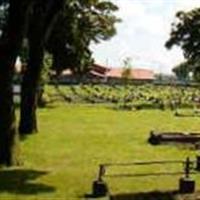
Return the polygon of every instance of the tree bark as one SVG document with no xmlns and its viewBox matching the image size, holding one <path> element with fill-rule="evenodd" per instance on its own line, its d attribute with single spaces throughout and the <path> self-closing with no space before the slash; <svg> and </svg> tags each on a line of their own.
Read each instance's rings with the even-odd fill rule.
<svg viewBox="0 0 200 200">
<path fill-rule="evenodd" d="M 24 73 L 22 82 L 21 87 L 21 96 L 20 115 L 20 119 L 19 130 L 20 134 L 24 135 L 27 134 L 35 133 L 38 131 L 37 122 L 37 118 L 36 114 L 38 98 L 40 76 L 42 67 L 44 50 L 42 46 L 37 43 L 33 42 L 35 43 L 30 42 L 29 51 L 29 59 L 28 63 L 27 68 Z"/>
<path fill-rule="evenodd" d="M 28 31 L 29 49 L 29 59 L 28 63 L 27 68 L 24 73 L 21 88 L 21 97 L 20 114 L 20 118 L 19 131 L 21 135 L 24 135 L 38 132 L 37 120 L 37 116 L 36 111 L 37 113 L 38 94 L 40 85 L 40 78 L 43 65 L 44 51 L 44 44 L 46 40 L 47 40 L 61 10 L 64 5 L 65 0 L 54 1 L 56 0 L 49 0 L 48 5 L 45 11 L 41 9 L 43 9 L 42 2 L 35 6 L 39 6 L 34 10 L 33 19 Z"/>
<path fill-rule="evenodd" d="M 1 66 L 0 71 L 0 123 L 0 155 L 0 164 L 4 164 L 8 166 L 10 165 L 14 165 L 18 164 L 18 157 L 19 149 L 18 134 L 16 130 L 15 115 L 13 100 L 12 85 L 12 78 L 13 74 L 11 66 L 11 64 L 14 60 L 14 58 L 10 58 L 10 59 L 7 64 L 6 61 L 1 58 L 0 65 Z"/>
<path fill-rule="evenodd" d="M 19 146 L 18 133 L 16 129 L 15 114 L 13 99 L 12 80 L 13 80 L 14 68 L 15 62 L 20 50 L 22 42 L 24 32 L 25 28 L 25 21 L 28 7 L 28 5 L 23 4 L 23 1 L 19 2 L 18 0 L 10 0 L 9 12 L 7 27 L 3 32 L 0 41 L 0 164 L 9 166 L 11 165 L 15 165 L 19 163 Z"/>
</svg>

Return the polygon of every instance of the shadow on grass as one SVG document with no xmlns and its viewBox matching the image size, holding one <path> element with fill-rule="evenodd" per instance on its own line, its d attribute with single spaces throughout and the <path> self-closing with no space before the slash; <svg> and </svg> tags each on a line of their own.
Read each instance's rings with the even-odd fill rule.
<svg viewBox="0 0 200 200">
<path fill-rule="evenodd" d="M 51 186 L 46 185 L 41 183 L 37 183 L 33 181 L 38 178 L 40 178 L 39 177 L 47 174 L 47 172 L 43 171 L 30 170 L 16 169 L 14 170 L 0 170 L 0 193 L 3 192 L 5 192 L 15 194 L 22 194 L 29 195 L 34 194 L 45 193 L 54 192 L 55 190 L 55 188 Z"/>
<path fill-rule="evenodd" d="M 154 191 L 152 192 L 143 193 L 141 192 L 142 193 L 125 194 L 120 194 L 114 195 L 112 196 L 111 194 L 110 200 L 176 200 L 176 194 L 179 194 L 175 191 L 170 191 L 164 192 L 158 191 Z"/>
</svg>

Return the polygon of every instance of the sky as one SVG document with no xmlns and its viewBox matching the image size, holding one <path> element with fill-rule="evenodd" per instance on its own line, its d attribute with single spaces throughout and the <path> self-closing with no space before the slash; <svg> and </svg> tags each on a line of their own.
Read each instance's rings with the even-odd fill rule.
<svg viewBox="0 0 200 200">
<path fill-rule="evenodd" d="M 200 7 L 200 0 L 110 0 L 119 7 L 119 11 L 114 14 L 121 18 L 122 22 L 116 25 L 117 33 L 113 38 L 107 41 L 104 41 L 99 44 L 93 44 L 91 47 L 96 63 L 109 66 L 110 67 L 123 67 L 123 60 L 128 57 L 131 58 L 131 63 L 133 67 L 151 69 L 158 73 L 171 73 L 172 68 L 184 60 L 181 49 L 179 47 L 175 47 L 171 50 L 167 50 L 164 45 L 169 38 L 171 28 L 171 24 L 175 19 L 176 12 L 181 10 L 188 11 L 196 7 Z"/>
</svg>

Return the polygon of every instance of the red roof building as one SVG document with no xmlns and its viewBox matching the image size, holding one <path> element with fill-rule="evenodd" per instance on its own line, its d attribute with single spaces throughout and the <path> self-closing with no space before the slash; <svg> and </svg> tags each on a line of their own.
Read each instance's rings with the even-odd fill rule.
<svg viewBox="0 0 200 200">
<path fill-rule="evenodd" d="M 142 80 L 154 80 L 155 78 L 154 79 L 154 74 L 153 70 L 145 69 L 141 69 L 137 68 L 139 69 L 133 69 L 132 72 L 133 79 Z"/>
<path fill-rule="evenodd" d="M 94 64 L 93 66 L 94 66 L 90 72 L 92 74 L 96 76 L 102 77 L 113 78 L 122 78 L 122 74 L 124 69 L 122 68 L 111 68 L 105 67 L 101 65 Z M 153 70 L 148 69 L 134 68 L 132 69 L 131 70 L 131 78 L 137 80 L 154 80 L 154 74 Z"/>
<path fill-rule="evenodd" d="M 118 79 L 118 80 L 122 78 L 123 70 L 125 69 L 121 68 L 111 68 L 101 65 L 97 64 L 93 64 L 93 65 L 91 68 L 91 69 L 87 75 L 87 76 L 91 78 L 104 79 L 104 80 L 111 79 Z M 131 78 L 132 80 L 147 81 L 152 81 L 155 79 L 153 70 L 147 69 L 138 68 L 135 68 L 131 69 Z M 67 69 L 62 72 L 62 75 L 67 76 L 71 76 L 73 77 L 71 70 Z"/>
<path fill-rule="evenodd" d="M 92 75 L 93 75 L 97 77 L 103 77 L 101 78 L 106 77 L 107 74 L 110 70 L 110 68 L 102 66 L 102 65 L 97 64 L 93 64 L 93 65 L 89 73 Z"/>
</svg>

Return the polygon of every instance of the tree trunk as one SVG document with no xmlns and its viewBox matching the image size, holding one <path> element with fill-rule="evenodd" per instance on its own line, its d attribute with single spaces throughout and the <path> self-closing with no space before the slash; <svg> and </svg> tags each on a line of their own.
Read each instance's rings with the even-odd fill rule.
<svg viewBox="0 0 200 200">
<path fill-rule="evenodd" d="M 11 67 L 10 62 L 6 63 L 1 58 L 0 65 L 4 67 L 0 67 L 0 123 L 0 153 L 0 164 L 10 165 L 14 165 L 18 164 L 18 154 L 19 152 L 18 135 L 16 130 L 15 115 L 13 100 L 12 85 L 12 79 L 13 73 Z"/>
<path fill-rule="evenodd" d="M 28 8 L 28 4 L 26 5 L 21 2 L 17 0 L 10 0 L 9 13 L 7 27 L 3 32 L 0 41 L 0 164 L 9 166 L 18 164 L 19 162 L 18 158 L 19 154 L 19 146 L 18 133 L 16 129 L 15 114 L 13 99 L 12 82 L 13 78 L 14 68 L 15 62 L 20 50 L 22 42 L 24 32 L 25 28 L 25 21 Z"/>
<path fill-rule="evenodd" d="M 44 43 L 48 38 L 57 19 L 59 13 L 63 7 L 65 2 L 64 0 L 54 1 L 56 0 L 49 0 L 46 10 L 47 11 L 43 10 L 42 1 L 37 4 L 33 14 L 33 19 L 32 23 L 29 28 L 28 34 L 29 44 L 29 59 L 27 68 L 24 73 L 21 88 L 20 122 L 19 127 L 19 131 L 21 135 L 31 134 L 32 133 L 36 133 L 38 129 L 37 124 L 37 115 L 36 115 L 38 99 L 38 92 L 40 85 L 40 81 L 41 71 L 43 66 L 44 50 Z"/>
<path fill-rule="evenodd" d="M 37 118 L 36 114 L 38 98 L 39 87 L 40 77 L 43 61 L 43 58 L 44 50 L 43 46 L 38 44 L 39 43 L 34 43 L 30 42 L 29 56 L 29 60 L 27 68 L 24 73 L 22 82 L 21 87 L 21 98 L 20 117 L 20 121 L 19 130 L 20 134 L 24 135 L 27 134 L 35 133 L 38 131 L 37 122 Z"/>
</svg>

